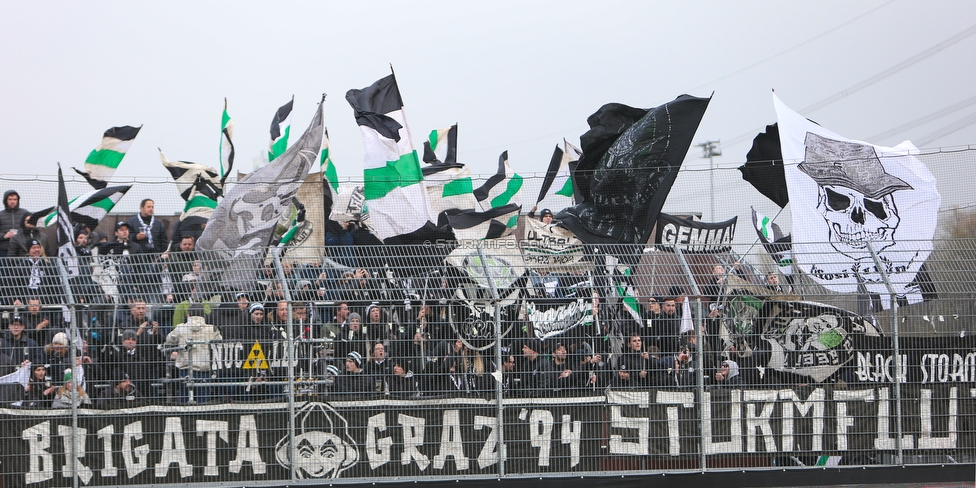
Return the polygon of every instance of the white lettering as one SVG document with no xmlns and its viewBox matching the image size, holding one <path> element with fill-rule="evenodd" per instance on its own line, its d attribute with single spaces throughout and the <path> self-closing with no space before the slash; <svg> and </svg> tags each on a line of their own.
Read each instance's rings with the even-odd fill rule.
<svg viewBox="0 0 976 488">
<path fill-rule="evenodd" d="M 228 442 L 228 421 L 216 421 L 197 419 L 195 427 L 197 431 L 196 434 L 199 437 L 205 437 L 207 448 L 207 464 L 204 470 L 204 476 L 218 476 L 217 453 L 217 436 L 226 443 Z"/>
<path fill-rule="evenodd" d="M 409 465 L 413 459 L 422 472 L 426 470 L 430 463 L 429 458 L 418 450 L 424 443 L 426 418 L 409 416 L 404 414 L 399 414 L 397 419 L 402 428 L 403 434 L 403 450 L 401 453 L 401 465 Z"/>
<path fill-rule="evenodd" d="M 469 460 L 464 454 L 459 415 L 459 410 L 446 410 L 443 416 L 440 450 L 433 460 L 435 469 L 443 469 L 446 463 L 448 457 L 452 457 L 459 471 L 463 471 L 469 469 Z"/>
<path fill-rule="evenodd" d="M 160 478 L 165 477 L 171 465 L 175 463 L 179 467 L 180 476 L 184 478 L 191 476 L 193 466 L 189 464 L 186 458 L 186 453 L 181 418 L 177 417 L 166 417 L 163 435 L 163 443 L 160 455 L 160 460 L 155 467 L 155 477 Z"/>
<path fill-rule="evenodd" d="M 394 441 L 388 436 L 379 439 L 379 443 L 377 443 L 377 432 L 385 432 L 387 428 L 384 414 L 378 414 L 368 418 L 367 428 L 366 451 L 370 463 L 371 469 L 376 469 L 389 462 L 391 456 L 390 449 Z"/>
<path fill-rule="evenodd" d="M 262 460 L 259 449 L 260 445 L 255 419 L 253 415 L 245 415 L 240 418 L 239 423 L 236 456 L 229 464 L 229 468 L 230 472 L 235 474 L 240 473 L 245 462 L 250 462 L 252 470 L 254 474 L 266 474 L 266 463 Z"/>
</svg>

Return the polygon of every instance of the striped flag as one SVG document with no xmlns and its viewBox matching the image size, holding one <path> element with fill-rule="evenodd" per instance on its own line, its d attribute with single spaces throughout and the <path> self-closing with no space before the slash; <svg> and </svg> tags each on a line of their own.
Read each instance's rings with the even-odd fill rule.
<svg viewBox="0 0 976 488">
<path fill-rule="evenodd" d="M 102 218 L 108 214 L 131 187 L 130 185 L 108 187 L 98 190 L 94 190 L 68 201 L 68 206 L 70 214 L 70 220 L 75 224 L 94 230 Z M 41 222 L 43 226 L 49 226 L 59 217 L 54 207 L 37 212 L 45 216 Z"/>
<path fill-rule="evenodd" d="M 510 235 L 517 224 L 521 206 L 514 204 L 508 204 L 503 206 L 489 209 L 483 212 L 469 210 L 451 214 L 447 214 L 447 219 L 457 240 L 471 240 L 494 239 Z"/>
<path fill-rule="evenodd" d="M 454 164 L 457 160 L 457 123 L 449 127 L 431 131 L 427 141 L 424 144 L 424 150 L 423 161 L 427 163 L 434 164 L 438 162 L 446 164 Z"/>
<path fill-rule="evenodd" d="M 107 187 L 107 180 L 113 175 L 141 128 L 142 127 L 123 126 L 109 128 L 104 134 L 101 142 L 86 158 L 84 171 L 73 169 L 82 176 L 96 189 L 101 189 Z"/>
<path fill-rule="evenodd" d="M 418 155 L 412 144 L 410 131 L 406 121 L 402 101 L 394 75 L 390 74 L 366 88 L 349 90 L 346 95 L 347 100 L 354 110 L 365 146 L 364 166 L 364 195 L 369 211 L 369 222 L 376 236 L 382 240 L 414 233 L 432 225 L 427 194 L 422 182 L 423 178 Z"/>
<path fill-rule="evenodd" d="M 563 148 L 556 146 L 548 169 L 539 194 L 536 203 L 542 202 L 547 197 L 551 195 L 560 195 L 570 198 L 574 198 L 574 190 L 570 168 L 570 163 L 578 161 L 582 154 L 580 150 L 564 139 L 563 142 Z"/>
<path fill-rule="evenodd" d="M 480 187 L 474 191 L 475 198 L 481 203 L 482 210 L 501 207 L 513 203 L 522 206 L 521 190 L 523 185 L 523 179 L 511 169 L 508 160 L 508 152 L 504 151 L 500 156 L 497 172 Z"/>
<path fill-rule="evenodd" d="M 209 219 L 217 205 L 217 200 L 222 194 L 221 180 L 214 168 L 190 162 L 168 160 L 160 149 L 160 158 L 163 165 L 169 172 L 174 179 L 181 196 L 186 203 L 180 218 L 181 221 L 191 216 L 200 216 Z"/>
<path fill-rule="evenodd" d="M 74 230 L 70 215 L 69 205 L 65 187 L 64 180 L 61 168 L 59 163 L 58 170 L 58 180 L 59 184 L 58 193 L 58 208 L 57 212 L 58 224 L 57 233 L 58 255 L 63 261 L 67 270 L 67 274 L 71 277 L 79 276 L 78 259 L 77 253 L 74 247 Z"/>
<path fill-rule="evenodd" d="M 224 110 L 222 115 L 220 153 L 220 182 L 221 188 L 232 170 L 235 156 L 235 149 L 232 141 L 233 129 L 233 122 L 230 117 L 227 110 L 227 99 L 225 98 Z"/>
<path fill-rule="evenodd" d="M 294 95 L 291 100 L 277 110 L 271 124 L 270 131 L 270 140 L 268 156 L 270 162 L 285 152 L 288 144 L 288 140 L 290 132 L 290 118 L 294 101 Z"/>
</svg>

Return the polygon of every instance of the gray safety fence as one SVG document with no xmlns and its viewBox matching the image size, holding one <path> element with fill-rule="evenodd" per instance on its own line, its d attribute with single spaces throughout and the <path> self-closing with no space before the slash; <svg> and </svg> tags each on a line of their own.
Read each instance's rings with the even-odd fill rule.
<svg viewBox="0 0 976 488">
<path fill-rule="evenodd" d="M 83 256 L 75 270 L 55 258 L 6 257 L 0 282 L 6 337 L 3 344 L 3 486 L 68 486 L 189 483 L 267 485 L 513 477 L 698 472 L 731 469 L 801 469 L 812 466 L 893 466 L 976 462 L 976 309 L 976 240 L 954 239 L 917 244 L 928 253 L 923 273 L 915 256 L 889 253 L 872 242 L 864 259 L 854 261 L 817 243 L 794 243 L 791 265 L 779 266 L 760 245 L 696 250 L 681 246 L 582 246 L 555 250 L 515 241 L 304 249 L 270 248 L 258 260 L 227 262 L 198 251 L 145 254 L 106 251 Z"/>
</svg>

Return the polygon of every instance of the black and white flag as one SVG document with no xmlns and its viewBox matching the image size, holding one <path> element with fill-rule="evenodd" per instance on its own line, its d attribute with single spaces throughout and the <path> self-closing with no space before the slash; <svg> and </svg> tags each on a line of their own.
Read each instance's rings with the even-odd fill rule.
<svg viewBox="0 0 976 488">
<path fill-rule="evenodd" d="M 842 293 L 857 293 L 859 281 L 869 293 L 881 295 L 884 308 L 891 306 L 886 281 L 893 285 L 899 300 L 915 303 L 924 300 L 916 276 L 932 250 L 941 199 L 936 187 L 936 179 L 917 157 L 918 150 L 909 140 L 890 148 L 847 139 L 811 122 L 789 108 L 774 95 L 793 224 L 793 250 L 800 269 L 825 288 Z M 878 256 L 877 262 L 872 255 L 872 249 Z"/>
<path fill-rule="evenodd" d="M 78 258 L 74 245 L 74 232 L 71 220 L 68 200 L 61 168 L 59 164 L 58 171 L 58 181 L 59 185 L 58 194 L 58 221 L 57 232 L 58 256 L 64 261 L 69 277 L 75 277 L 79 275 Z"/>
</svg>

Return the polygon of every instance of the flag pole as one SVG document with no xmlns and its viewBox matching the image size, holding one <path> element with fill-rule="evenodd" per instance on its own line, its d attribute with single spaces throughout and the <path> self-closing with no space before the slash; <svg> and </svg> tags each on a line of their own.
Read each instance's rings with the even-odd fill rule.
<svg viewBox="0 0 976 488">
<path fill-rule="evenodd" d="M 320 174 L 323 187 L 322 188 L 322 198 L 323 220 L 322 234 L 323 242 L 323 257 L 326 250 L 326 234 L 328 231 L 329 214 L 326 210 L 327 205 L 331 210 L 331 206 L 328 206 L 326 200 L 326 191 L 328 191 L 331 195 L 332 189 L 326 187 L 329 184 L 326 173 L 326 168 L 322 166 L 322 162 L 320 158 Z M 324 106 L 322 107 L 323 119 L 323 138 L 325 137 L 326 125 L 324 122 Z M 320 103 L 324 105 L 327 95 L 326 93 L 323 93 Z M 336 196 L 335 194 L 332 198 L 334 206 Z M 321 158 L 321 149 L 318 157 Z"/>
</svg>

